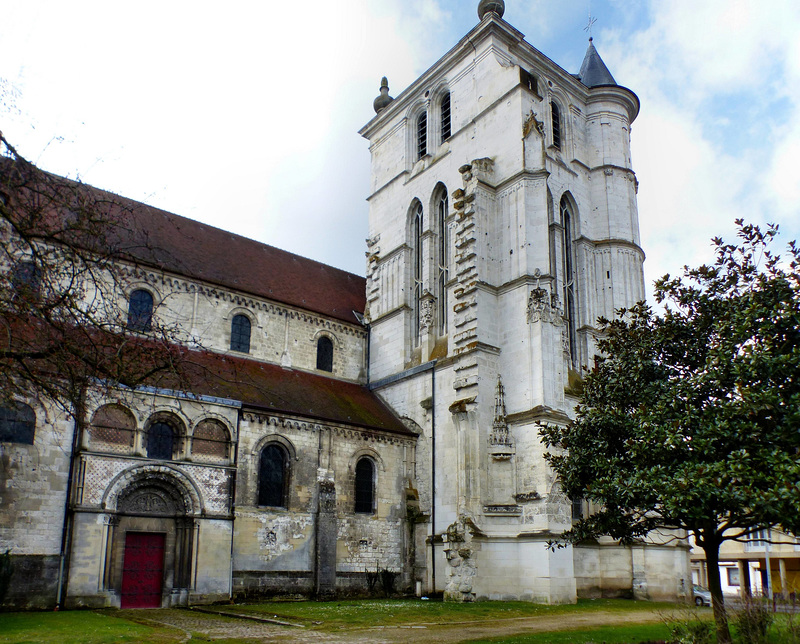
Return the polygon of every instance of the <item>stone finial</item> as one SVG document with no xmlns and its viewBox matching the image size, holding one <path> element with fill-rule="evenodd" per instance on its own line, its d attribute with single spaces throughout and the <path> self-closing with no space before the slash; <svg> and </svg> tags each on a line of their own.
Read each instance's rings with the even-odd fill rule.
<svg viewBox="0 0 800 644">
<path fill-rule="evenodd" d="M 395 99 L 389 95 L 388 79 L 384 76 L 381 81 L 380 91 L 380 95 L 376 97 L 373 103 L 373 107 L 376 113 L 377 114 L 391 103 Z"/>
<path fill-rule="evenodd" d="M 504 388 L 502 384 L 500 375 L 498 373 L 498 378 L 495 395 L 495 415 L 489 442 L 492 449 L 490 450 L 492 455 L 495 459 L 502 460 L 510 458 L 512 442 L 510 433 L 506 418 L 506 409 L 504 395 Z"/>
<path fill-rule="evenodd" d="M 478 7 L 478 15 L 480 20 L 483 20 L 487 14 L 496 14 L 498 18 L 502 18 L 504 14 L 505 4 L 503 0 L 481 0 Z"/>
</svg>

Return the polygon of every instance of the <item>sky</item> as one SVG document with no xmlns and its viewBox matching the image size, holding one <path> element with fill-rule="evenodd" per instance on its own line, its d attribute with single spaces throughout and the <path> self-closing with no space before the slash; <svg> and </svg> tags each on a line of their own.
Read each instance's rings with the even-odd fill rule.
<svg viewBox="0 0 800 644">
<path fill-rule="evenodd" d="M 370 162 L 367 142 L 356 132 L 374 116 L 372 104 L 384 74 L 395 97 L 477 24 L 477 0 L 429 0 L 183 1 L 0 0 L 0 130 L 22 155 L 47 170 L 363 275 Z M 618 83 L 631 89 L 640 97 L 642 109 L 632 128 L 632 160 L 639 182 L 638 206 L 648 294 L 656 277 L 712 260 L 711 237 L 734 238 L 736 218 L 759 224 L 777 223 L 782 231 L 780 247 L 800 234 L 800 1 L 787 0 L 506 0 L 505 20 L 527 35 L 526 40 L 568 71 L 577 73 L 587 46 L 589 15 L 596 47 Z"/>
</svg>

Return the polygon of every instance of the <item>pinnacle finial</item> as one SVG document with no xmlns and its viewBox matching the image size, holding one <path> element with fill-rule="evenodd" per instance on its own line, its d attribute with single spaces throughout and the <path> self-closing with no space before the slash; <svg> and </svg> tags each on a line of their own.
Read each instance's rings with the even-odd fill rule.
<svg viewBox="0 0 800 644">
<path fill-rule="evenodd" d="M 376 113 L 377 114 L 391 103 L 394 99 L 389 94 L 388 80 L 387 77 L 382 77 L 380 88 L 380 95 L 376 97 L 373 103 L 373 107 Z"/>
<path fill-rule="evenodd" d="M 503 0 L 481 0 L 478 7 L 478 15 L 481 22 L 488 14 L 494 14 L 499 18 L 503 17 L 505 8 L 505 4 Z"/>
</svg>

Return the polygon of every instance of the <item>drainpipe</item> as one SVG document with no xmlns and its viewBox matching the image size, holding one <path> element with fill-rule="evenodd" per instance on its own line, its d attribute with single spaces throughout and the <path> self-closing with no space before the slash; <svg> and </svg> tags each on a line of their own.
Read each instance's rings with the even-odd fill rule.
<svg viewBox="0 0 800 644">
<path fill-rule="evenodd" d="M 431 592 L 435 592 L 435 562 L 434 558 L 435 552 L 434 539 L 436 532 L 435 496 L 436 492 L 435 482 L 436 478 L 436 419 L 435 410 L 436 406 L 435 385 L 435 371 L 436 359 L 371 383 L 369 387 L 370 391 L 375 391 L 387 386 L 416 376 L 426 371 L 431 372 L 431 462 L 431 532 L 430 536 L 431 552 L 430 560 L 432 565 L 432 587 Z"/>
<path fill-rule="evenodd" d="M 366 386 L 369 387 L 370 381 L 370 359 L 371 337 L 371 325 L 368 323 L 363 323 L 367 330 L 366 351 Z"/>
<path fill-rule="evenodd" d="M 436 521 L 436 507 L 435 503 L 436 479 L 436 405 L 435 382 L 435 364 L 431 369 L 431 377 L 432 395 L 431 408 L 432 412 L 431 417 L 431 554 L 432 576 L 432 593 L 436 593 L 436 572 L 435 549 Z"/>
<path fill-rule="evenodd" d="M 233 458 L 232 462 L 233 466 L 231 485 L 231 503 L 230 507 L 231 517 L 230 563 L 229 568 L 229 599 L 233 600 L 233 586 L 234 546 L 236 497 L 238 466 L 238 444 L 241 433 L 242 410 L 241 405 L 237 411 L 237 439 L 232 447 L 233 451 Z"/>
<path fill-rule="evenodd" d="M 767 532 L 767 540 L 765 543 L 765 563 L 767 575 L 767 598 L 772 601 L 773 595 L 773 588 L 771 571 L 770 552 L 771 530 L 770 528 Z"/>
<path fill-rule="evenodd" d="M 69 571 L 69 555 L 71 550 L 72 512 L 70 507 L 73 484 L 77 462 L 78 443 L 80 436 L 80 423 L 78 419 L 83 412 L 83 407 L 81 403 L 80 410 L 75 413 L 70 461 L 65 497 L 64 512 L 59 559 L 59 569 L 58 573 L 56 603 L 55 610 L 61 609 L 68 585 Z"/>
</svg>

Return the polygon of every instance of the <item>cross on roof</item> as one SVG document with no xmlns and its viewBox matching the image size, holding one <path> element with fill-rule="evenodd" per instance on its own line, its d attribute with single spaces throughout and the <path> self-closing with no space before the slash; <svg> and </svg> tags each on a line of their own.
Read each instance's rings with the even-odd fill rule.
<svg viewBox="0 0 800 644">
<path fill-rule="evenodd" d="M 592 17 L 591 10 L 591 0 L 589 0 L 589 4 L 588 23 L 584 30 L 584 31 L 588 32 L 590 37 L 589 40 L 592 41 L 592 29 L 593 25 L 597 22 L 596 18 Z"/>
</svg>

